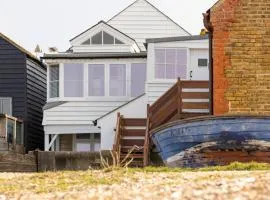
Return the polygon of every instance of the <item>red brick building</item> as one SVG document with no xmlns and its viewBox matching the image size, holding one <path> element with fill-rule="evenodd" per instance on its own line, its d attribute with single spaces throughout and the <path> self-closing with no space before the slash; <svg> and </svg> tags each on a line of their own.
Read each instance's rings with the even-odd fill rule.
<svg viewBox="0 0 270 200">
<path fill-rule="evenodd" d="M 211 44 L 212 50 L 212 70 L 213 114 L 217 115 L 224 114 L 270 114 L 270 0 L 219 0 L 205 15 L 205 27 L 209 30 L 212 37 Z"/>
</svg>

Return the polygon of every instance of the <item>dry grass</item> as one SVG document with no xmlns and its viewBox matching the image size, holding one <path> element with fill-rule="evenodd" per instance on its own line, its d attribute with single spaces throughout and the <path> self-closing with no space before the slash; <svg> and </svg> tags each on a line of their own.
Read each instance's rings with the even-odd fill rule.
<svg viewBox="0 0 270 200">
<path fill-rule="evenodd" d="M 0 174 L 0 194 L 3 194 L 10 198 L 18 199 L 22 197 L 26 199 L 38 198 L 55 199 L 62 199 L 63 195 L 75 194 L 71 199 L 80 199 L 80 194 L 94 195 L 95 198 L 100 197 L 95 195 L 103 195 L 103 190 L 107 192 L 106 195 L 109 197 L 120 194 L 120 198 L 126 195 L 128 200 L 129 195 L 140 195 L 145 198 L 149 194 L 154 195 L 150 191 L 158 190 L 155 194 L 159 198 L 159 190 L 163 192 L 163 188 L 168 188 L 161 194 L 168 195 L 181 188 L 181 190 L 189 185 L 191 186 L 185 190 L 200 188 L 204 191 L 205 185 L 212 187 L 217 187 L 217 183 L 223 183 L 224 181 L 237 186 L 244 181 L 250 181 L 250 175 L 255 176 L 254 180 L 264 179 L 269 181 L 270 175 L 270 165 L 266 164 L 250 163 L 246 164 L 238 163 L 232 163 L 231 165 L 220 167 L 211 167 L 194 170 L 195 169 L 164 168 L 166 167 L 148 167 L 143 169 L 121 168 L 114 168 L 114 170 L 93 170 L 73 172 L 69 171 L 63 172 L 31 173 L 30 174 L 14 173 L 4 173 Z M 260 190 L 264 191 L 261 187 L 267 183 L 260 184 Z M 137 190 L 142 192 L 137 194 Z M 104 198 L 107 199 L 115 199 L 113 198 Z"/>
</svg>

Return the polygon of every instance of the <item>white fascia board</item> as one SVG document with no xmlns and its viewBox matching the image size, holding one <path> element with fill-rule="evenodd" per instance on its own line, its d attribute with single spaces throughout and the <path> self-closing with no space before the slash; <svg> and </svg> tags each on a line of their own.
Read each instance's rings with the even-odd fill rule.
<svg viewBox="0 0 270 200">
<path fill-rule="evenodd" d="M 155 48 L 187 48 L 204 49 L 208 49 L 209 47 L 209 41 L 208 39 L 206 40 L 201 40 L 183 41 L 174 41 L 168 42 L 154 43 L 150 43 L 148 44 L 153 44 Z"/>
</svg>

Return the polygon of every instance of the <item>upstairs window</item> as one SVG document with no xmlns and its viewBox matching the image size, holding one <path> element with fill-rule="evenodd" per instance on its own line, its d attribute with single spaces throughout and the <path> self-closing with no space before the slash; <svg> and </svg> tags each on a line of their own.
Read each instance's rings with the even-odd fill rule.
<svg viewBox="0 0 270 200">
<path fill-rule="evenodd" d="M 126 96 L 126 65 L 124 64 L 110 64 L 110 80 L 109 84 L 110 88 L 110 96 Z"/>
<path fill-rule="evenodd" d="M 92 38 L 88 39 L 81 44 L 83 45 L 114 45 L 125 44 L 120 40 L 118 39 L 104 31 L 101 31 L 99 32 L 91 37 Z"/>
<path fill-rule="evenodd" d="M 146 73 L 146 63 L 135 63 L 131 64 L 131 97 L 136 97 L 144 93 L 145 91 Z"/>
<path fill-rule="evenodd" d="M 88 67 L 88 92 L 89 96 L 104 96 L 105 94 L 105 65 L 103 64 L 89 64 Z"/>
<path fill-rule="evenodd" d="M 187 50 L 178 48 L 177 49 L 171 48 L 166 48 L 162 49 L 158 48 L 160 49 L 155 49 L 155 78 L 158 79 L 175 79 L 179 77 L 182 79 L 186 79 L 187 67 Z"/>
<path fill-rule="evenodd" d="M 54 98 L 59 97 L 59 65 L 51 65 L 49 68 L 49 98 Z"/>
<path fill-rule="evenodd" d="M 72 63 L 74 64 L 64 64 L 64 96 L 67 97 L 83 97 L 83 64 L 78 64 Z"/>
<path fill-rule="evenodd" d="M 0 97 L 0 114 L 6 114 L 12 116 L 12 98 L 8 97 Z"/>
</svg>

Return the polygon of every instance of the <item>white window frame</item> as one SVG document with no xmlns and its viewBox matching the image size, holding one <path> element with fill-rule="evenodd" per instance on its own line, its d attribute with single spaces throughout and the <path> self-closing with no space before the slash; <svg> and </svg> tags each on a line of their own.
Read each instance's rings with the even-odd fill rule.
<svg viewBox="0 0 270 200">
<path fill-rule="evenodd" d="M 95 98 L 101 98 L 106 97 L 106 83 L 109 81 L 106 81 L 106 64 L 97 64 L 90 63 L 85 65 L 87 66 L 84 69 L 84 73 L 88 73 L 86 75 L 86 79 L 84 79 L 88 81 L 85 81 L 87 86 L 87 91 L 85 96 L 92 98 L 92 97 Z M 104 69 L 104 95 L 102 96 L 93 96 L 89 94 L 89 72 L 88 74 L 89 70 L 89 65 L 103 65 Z"/>
<path fill-rule="evenodd" d="M 57 98 L 49 98 L 49 70 L 47 70 L 47 77 L 48 75 L 47 82 L 47 102 L 64 101 L 124 101 L 128 101 L 134 98 L 135 97 L 131 97 L 131 64 L 136 63 L 145 63 L 147 66 L 147 59 L 145 58 L 137 58 L 133 59 L 123 59 L 119 60 L 115 59 L 99 60 L 70 60 L 72 61 L 67 60 L 67 61 L 58 60 L 54 61 L 57 62 L 49 65 L 54 65 L 58 64 L 59 66 L 59 97 Z M 84 77 L 83 75 L 84 81 L 84 88 L 83 97 L 64 97 L 64 64 L 67 63 L 79 63 L 83 64 L 84 72 Z M 109 75 L 110 71 L 109 65 L 111 64 L 122 64 L 126 66 L 126 96 L 109 96 Z M 88 65 L 91 64 L 100 64 L 104 65 L 105 74 L 104 75 L 105 83 L 104 88 L 105 86 L 105 95 L 103 96 L 89 96 L 88 91 Z M 146 76 L 147 78 L 147 73 Z"/>
<path fill-rule="evenodd" d="M 118 46 L 125 45 L 125 44 L 122 40 L 117 38 L 117 37 L 112 34 L 107 32 L 108 31 L 101 30 L 96 33 L 90 36 L 91 37 L 85 40 L 85 41 L 80 44 L 83 46 L 110 46 L 108 45 Z M 104 32 L 105 32 L 114 38 L 114 43 L 112 44 L 104 44 Z M 102 35 L 101 39 L 102 43 L 100 44 L 92 44 L 92 37 L 100 33 L 101 31 Z M 122 42 L 122 44 L 116 44 L 116 39 Z M 90 44 L 82 44 L 88 40 L 90 40 Z"/>
<path fill-rule="evenodd" d="M 78 62 L 72 62 L 68 63 L 63 63 L 61 68 L 62 72 L 61 71 L 62 77 L 62 94 L 59 87 L 59 97 L 61 92 L 61 97 L 69 99 L 68 98 L 74 99 L 72 98 L 76 99 L 77 98 L 84 98 L 85 96 L 85 71 L 86 73 L 84 63 Z M 65 77 L 64 73 L 65 68 L 64 65 L 67 64 L 78 64 L 82 65 L 83 71 L 82 84 L 83 82 L 82 87 L 83 85 L 82 92 L 82 97 L 65 97 L 65 81 L 64 77 Z M 60 74 L 60 68 L 59 70 L 59 76 Z M 60 76 L 59 79 L 60 81 Z M 87 72 L 88 74 L 88 71 Z"/>
<path fill-rule="evenodd" d="M 160 78 L 156 78 L 156 50 L 159 49 L 165 49 L 165 66 L 166 64 L 166 49 L 182 49 L 187 51 L 187 64 L 186 69 L 187 67 L 186 74 L 186 79 L 183 80 L 188 80 L 189 75 L 188 72 L 189 74 L 190 62 L 190 50 L 189 48 L 179 47 L 164 47 L 160 46 L 162 47 L 157 47 L 153 48 L 153 56 L 154 54 L 153 59 L 154 62 L 153 63 L 154 68 L 153 69 L 153 78 L 154 82 L 164 82 L 166 83 L 171 82 L 169 83 L 173 82 L 174 83 L 177 78 L 175 79 Z M 166 69 L 165 72 L 166 74 Z"/>
<path fill-rule="evenodd" d="M 60 87 L 61 89 L 61 72 L 60 74 L 61 70 L 61 64 L 55 63 L 56 64 L 52 64 L 48 66 L 47 75 L 47 100 L 56 100 L 60 98 L 61 92 Z M 51 66 L 55 66 L 58 65 L 59 71 L 59 76 L 58 85 L 59 93 L 58 97 L 50 97 L 50 82 L 51 84 L 50 78 L 51 74 L 50 76 L 50 70 Z"/>
<path fill-rule="evenodd" d="M 78 141 L 87 142 L 89 142 L 90 151 L 88 152 L 96 152 L 95 150 L 95 146 L 96 142 L 99 142 L 101 148 L 101 133 L 80 133 L 82 134 L 86 134 L 90 135 L 89 139 L 77 139 L 77 135 L 81 135 L 79 134 L 74 134 L 74 141 L 73 139 L 74 143 L 74 149 L 72 150 L 77 151 L 77 145 Z M 98 140 L 97 141 L 94 137 L 95 134 L 100 134 L 100 139 Z"/>
<path fill-rule="evenodd" d="M 2 111 L 3 109 L 3 102 L 1 101 L 6 100 L 8 100 L 10 103 L 10 108 L 9 113 L 5 113 L 11 116 L 13 115 L 13 111 L 12 107 L 13 105 L 12 101 L 12 97 L 0 97 L 0 107 Z M 4 114 L 3 112 L 2 114 Z"/>
</svg>

